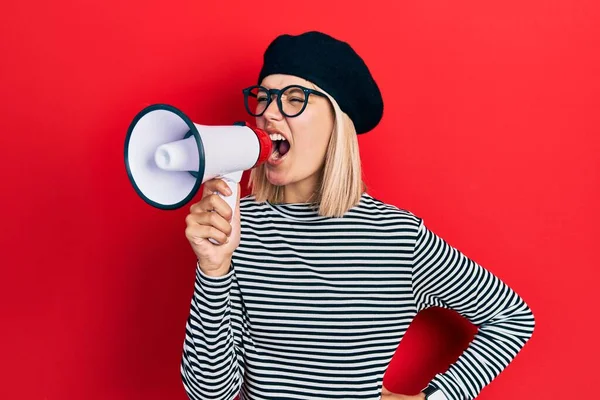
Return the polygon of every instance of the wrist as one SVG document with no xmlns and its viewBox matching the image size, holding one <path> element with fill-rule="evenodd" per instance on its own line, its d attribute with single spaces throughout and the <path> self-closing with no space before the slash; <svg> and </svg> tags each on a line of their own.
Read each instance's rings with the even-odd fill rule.
<svg viewBox="0 0 600 400">
<path fill-rule="evenodd" d="M 436 386 L 432 384 L 430 384 L 422 391 L 423 397 L 423 399 L 428 400 L 447 400 L 447 398 L 443 392 Z"/>
<path fill-rule="evenodd" d="M 199 266 L 198 267 L 202 272 L 205 276 L 212 278 L 218 278 L 222 277 L 226 275 L 230 272 L 231 261 L 232 260 L 228 259 L 220 266 L 216 268 L 207 269 L 202 267 L 199 260 L 197 264 Z"/>
</svg>

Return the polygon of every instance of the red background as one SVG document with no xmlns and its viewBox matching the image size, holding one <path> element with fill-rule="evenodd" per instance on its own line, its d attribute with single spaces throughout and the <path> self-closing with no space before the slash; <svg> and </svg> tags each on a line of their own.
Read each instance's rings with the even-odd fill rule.
<svg viewBox="0 0 600 400">
<path fill-rule="evenodd" d="M 320 29 L 349 41 L 365 57 L 383 92 L 386 114 L 377 130 L 359 138 L 365 174 L 372 195 L 422 216 L 433 230 L 507 282 L 527 301 L 536 315 L 536 333 L 514 362 L 482 394 L 480 399 L 585 398 L 590 389 L 597 393 L 598 334 L 596 326 L 599 206 L 600 5 L 594 0 L 362 2 L 350 7 L 347 1 L 254 2 L 184 1 L 5 1 L 0 12 L 0 166 L 1 182 L 0 399 L 185 399 L 178 368 L 194 275 L 194 259 L 184 234 L 186 208 L 168 212 L 153 209 L 137 197 L 126 176 L 122 148 L 129 121 L 146 105 L 158 102 L 174 104 L 201 124 L 227 124 L 245 118 L 240 88 L 255 82 L 264 48 L 278 33 Z M 392 391 L 414 393 L 457 356 L 474 329 L 453 313 L 435 310 L 420 314 L 397 352 L 385 380 Z"/>
</svg>

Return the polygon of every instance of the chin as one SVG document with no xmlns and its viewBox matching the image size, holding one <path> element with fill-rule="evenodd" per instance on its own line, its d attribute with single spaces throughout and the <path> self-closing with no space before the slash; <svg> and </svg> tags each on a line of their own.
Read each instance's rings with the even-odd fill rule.
<svg viewBox="0 0 600 400">
<path fill-rule="evenodd" d="M 284 186 L 289 183 L 289 181 L 284 174 L 279 171 L 267 170 L 266 173 L 266 177 L 269 182 L 273 185 L 278 186 Z"/>
</svg>

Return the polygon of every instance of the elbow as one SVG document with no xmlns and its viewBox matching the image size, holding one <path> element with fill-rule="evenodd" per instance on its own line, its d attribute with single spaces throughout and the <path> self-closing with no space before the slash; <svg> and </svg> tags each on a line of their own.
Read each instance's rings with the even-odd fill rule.
<svg viewBox="0 0 600 400">
<path fill-rule="evenodd" d="M 524 338 L 526 343 L 532 337 L 535 330 L 536 322 L 536 318 L 531 307 L 527 303 L 523 302 L 524 306 L 522 316 L 523 320 L 525 323 L 525 328 L 524 332 L 525 336 Z"/>
</svg>

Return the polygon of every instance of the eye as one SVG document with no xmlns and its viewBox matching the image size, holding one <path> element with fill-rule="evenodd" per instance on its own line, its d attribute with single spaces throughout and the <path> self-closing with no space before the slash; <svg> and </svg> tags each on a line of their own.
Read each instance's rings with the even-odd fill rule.
<svg viewBox="0 0 600 400">
<path fill-rule="evenodd" d="M 292 97 L 288 100 L 291 102 L 298 102 L 303 103 L 304 101 L 304 99 L 302 98 L 296 97 Z"/>
<path fill-rule="evenodd" d="M 267 101 L 267 97 L 265 96 L 257 96 L 257 101 L 260 102 L 265 102 Z"/>
</svg>

